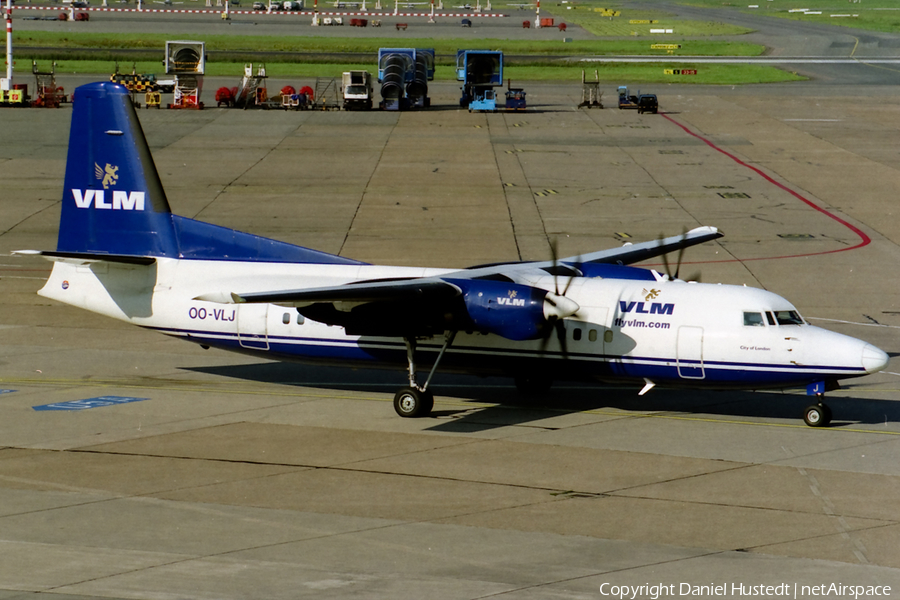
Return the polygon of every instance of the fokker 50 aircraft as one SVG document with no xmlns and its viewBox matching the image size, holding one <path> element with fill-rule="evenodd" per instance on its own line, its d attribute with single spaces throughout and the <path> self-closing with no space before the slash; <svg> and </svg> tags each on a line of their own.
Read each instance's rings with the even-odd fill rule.
<svg viewBox="0 0 900 600">
<path fill-rule="evenodd" d="M 81 86 L 75 94 L 57 250 L 20 252 L 42 255 L 55 264 L 40 295 L 195 343 L 269 358 L 343 365 L 408 366 L 409 383 L 395 394 L 394 407 L 399 416 L 412 417 L 429 414 L 434 404 L 429 384 L 438 364 L 451 371 L 513 376 L 520 386 L 547 387 L 552 379 L 631 382 L 643 394 L 656 385 L 753 389 L 807 386 L 807 391 L 820 397 L 842 380 L 876 372 L 887 366 L 887 354 L 866 342 L 808 325 L 789 301 L 757 288 L 687 282 L 629 264 L 721 237 L 714 227 L 702 227 L 678 236 L 553 261 L 502 263 L 459 270 L 377 266 L 173 215 L 126 88 L 107 82 Z M 820 401 L 806 408 L 804 419 L 811 427 L 828 424 L 831 411 Z M 423 385 L 416 377 L 417 360 L 425 356 L 433 366 Z"/>
</svg>

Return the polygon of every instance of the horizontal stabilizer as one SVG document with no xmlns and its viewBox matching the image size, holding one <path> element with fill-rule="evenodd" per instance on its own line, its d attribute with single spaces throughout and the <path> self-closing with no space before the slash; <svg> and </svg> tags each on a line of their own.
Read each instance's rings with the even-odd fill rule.
<svg viewBox="0 0 900 600">
<path fill-rule="evenodd" d="M 55 262 L 62 262 L 81 265 L 100 262 L 106 262 L 124 264 L 147 266 L 156 262 L 155 257 L 150 257 L 93 253 L 62 252 L 33 250 L 12 251 L 12 255 L 24 255 L 41 256 L 50 261 Z"/>
</svg>

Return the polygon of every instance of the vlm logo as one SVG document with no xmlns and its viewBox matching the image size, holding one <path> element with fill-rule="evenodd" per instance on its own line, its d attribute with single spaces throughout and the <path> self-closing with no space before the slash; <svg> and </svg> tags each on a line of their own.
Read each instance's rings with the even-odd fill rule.
<svg viewBox="0 0 900 600">
<path fill-rule="evenodd" d="M 90 208 L 92 204 L 98 209 L 125 210 L 134 210 L 141 211 L 145 210 L 145 192 L 138 192 L 112 191 L 112 201 L 107 200 L 105 194 L 105 190 L 84 190 L 72 189 L 73 197 L 78 208 Z"/>
<path fill-rule="evenodd" d="M 620 301 L 620 309 L 622 313 L 629 313 L 633 311 L 640 314 L 649 314 L 672 315 L 674 310 L 674 303 L 666 303 L 666 304 L 654 302 L 650 304 L 650 311 L 647 310 L 645 302 L 630 302 Z"/>
<path fill-rule="evenodd" d="M 511 306 L 525 306 L 525 300 L 516 298 L 517 294 L 517 290 L 510 290 L 507 298 L 499 297 L 497 298 L 498 304 L 502 305 Z"/>
<path fill-rule="evenodd" d="M 116 185 L 118 178 L 118 166 L 114 166 L 108 163 L 106 164 L 105 169 L 100 167 L 95 161 L 95 175 L 98 180 L 102 180 L 101 182 L 104 189 L 108 189 L 110 185 Z"/>
</svg>

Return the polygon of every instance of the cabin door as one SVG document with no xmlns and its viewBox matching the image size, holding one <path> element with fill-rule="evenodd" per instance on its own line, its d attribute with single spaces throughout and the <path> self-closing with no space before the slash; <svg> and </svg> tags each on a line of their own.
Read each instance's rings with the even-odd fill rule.
<svg viewBox="0 0 900 600">
<path fill-rule="evenodd" d="M 239 345 L 244 348 L 262 350 L 268 350 L 269 346 L 267 334 L 267 322 L 268 304 L 249 304 L 238 304 L 237 326 Z"/>
<path fill-rule="evenodd" d="M 703 379 L 705 375 L 703 361 L 703 327 L 681 326 L 678 330 L 677 339 L 676 362 L 679 377 L 687 379 Z"/>
</svg>

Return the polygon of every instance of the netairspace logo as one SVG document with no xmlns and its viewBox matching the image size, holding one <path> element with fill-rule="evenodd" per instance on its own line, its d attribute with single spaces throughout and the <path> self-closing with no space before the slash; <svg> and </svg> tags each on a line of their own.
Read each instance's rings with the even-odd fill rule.
<svg viewBox="0 0 900 600">
<path fill-rule="evenodd" d="M 796 583 L 783 583 L 776 585 L 759 585 L 739 583 L 728 583 L 701 585 L 696 585 L 689 583 L 669 584 L 617 585 L 605 583 L 600 586 L 600 594 L 605 597 L 634 600 L 641 599 L 657 600 L 661 598 L 680 597 L 775 597 L 796 599 L 803 598 L 851 598 L 855 599 L 866 598 L 887 597 L 891 595 L 892 586 L 870 585 L 850 585 L 839 583 L 812 585 L 804 585 Z"/>
</svg>

